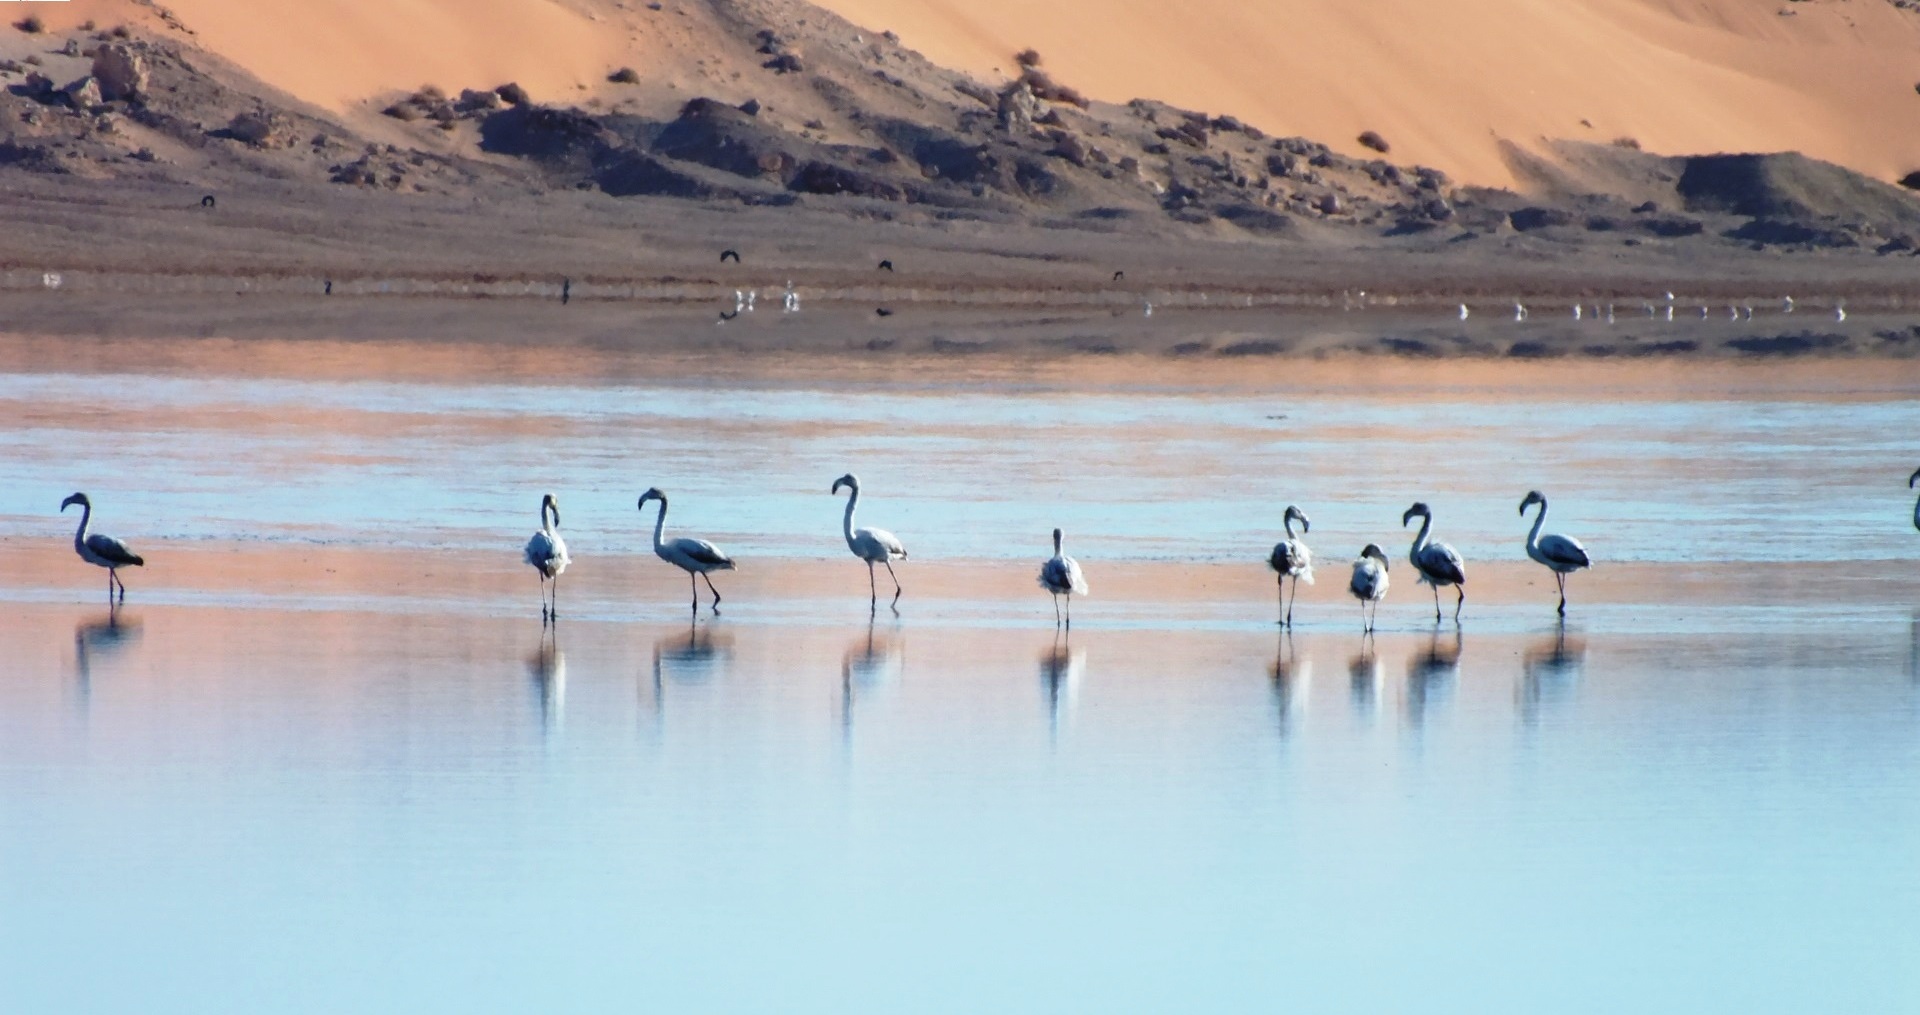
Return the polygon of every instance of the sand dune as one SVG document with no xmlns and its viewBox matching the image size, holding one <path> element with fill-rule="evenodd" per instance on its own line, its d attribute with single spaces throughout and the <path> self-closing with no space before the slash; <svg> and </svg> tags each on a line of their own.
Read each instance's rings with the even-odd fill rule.
<svg viewBox="0 0 1920 1015">
<path fill-rule="evenodd" d="M 1273 132 L 1305 135 L 1359 155 L 1355 135 L 1371 128 L 1390 140 L 1395 158 L 1438 166 L 1469 182 L 1508 186 L 1514 179 L 1499 152 L 1502 139 L 1531 147 L 1544 137 L 1605 141 L 1629 136 L 1652 151 L 1798 150 L 1886 179 L 1920 167 L 1920 136 L 1896 127 L 1920 110 L 1920 19 L 1879 0 L 1781 4 L 1748 0 L 1371 0 L 1361 5 L 1292 0 L 1071 0 L 1039 5 L 1013 0 L 824 0 L 824 5 L 869 28 L 894 30 L 935 61 L 987 76 L 1011 67 L 1010 53 L 1032 45 L 1057 77 L 1103 100 L 1152 97 L 1216 113 L 1234 113 Z"/>
</svg>

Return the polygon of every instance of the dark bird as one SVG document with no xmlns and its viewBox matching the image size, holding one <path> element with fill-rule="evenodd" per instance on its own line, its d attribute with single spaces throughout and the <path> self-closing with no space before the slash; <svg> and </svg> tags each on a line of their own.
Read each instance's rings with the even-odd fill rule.
<svg viewBox="0 0 1920 1015">
<path fill-rule="evenodd" d="M 719 314 L 719 320 L 723 322 L 733 320 L 739 315 L 739 311 L 727 312 L 729 311 L 721 311 Z"/>
<path fill-rule="evenodd" d="M 732 249 L 722 250 L 720 257 L 721 264 L 729 260 L 739 263 L 741 259 L 739 253 Z"/>
<path fill-rule="evenodd" d="M 99 533 L 90 533 L 91 501 L 85 493 L 76 492 L 63 501 L 61 507 L 63 513 L 67 507 L 77 504 L 83 507 L 83 515 L 75 536 L 75 551 L 84 561 L 107 569 L 109 574 L 109 601 L 113 600 L 115 587 L 119 587 L 119 599 L 124 600 L 125 585 L 117 577 L 117 569 L 124 566 L 144 566 L 144 559 L 131 551 L 122 540 Z"/>
<path fill-rule="evenodd" d="M 1429 541 L 1432 518 L 1431 511 L 1425 503 L 1416 502 L 1403 515 L 1403 527 L 1415 517 L 1423 517 L 1423 524 L 1411 546 L 1409 559 L 1420 575 L 1419 582 L 1433 586 L 1437 623 L 1441 618 L 1438 590 L 1440 586 L 1454 586 L 1458 597 L 1455 618 L 1457 622 L 1464 603 L 1464 585 L 1466 580 L 1462 559 L 1458 552 L 1448 544 Z"/>
<path fill-rule="evenodd" d="M 879 262 L 877 269 L 889 272 L 895 271 L 893 261 L 884 259 Z"/>
<path fill-rule="evenodd" d="M 1114 272 L 1112 279 L 1116 282 L 1125 280 L 1125 274 L 1123 270 L 1118 270 Z"/>
<path fill-rule="evenodd" d="M 329 279 L 324 281 L 324 294 L 330 296 L 333 290 L 333 281 Z"/>
<path fill-rule="evenodd" d="M 887 317 L 892 316 L 894 312 L 890 309 L 883 307 L 876 308 L 875 314 L 880 317 Z"/>
<path fill-rule="evenodd" d="M 563 279 L 561 302 L 565 305 L 570 301 L 571 285 L 571 279 Z"/>
</svg>

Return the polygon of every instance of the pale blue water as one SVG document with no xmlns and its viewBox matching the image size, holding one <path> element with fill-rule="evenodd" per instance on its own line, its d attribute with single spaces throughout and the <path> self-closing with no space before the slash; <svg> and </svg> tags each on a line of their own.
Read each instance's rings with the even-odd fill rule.
<svg viewBox="0 0 1920 1015">
<path fill-rule="evenodd" d="M 517 599 L 384 592 L 363 598 L 140 587 L 117 618 L 71 586 L 10 574 L 0 614 L 0 1011 L 1056 1011 L 1897 1012 L 1920 1006 L 1920 613 L 1885 563 L 1844 603 L 1581 602 L 1564 637 L 1539 607 L 1470 606 L 1465 629 L 1428 632 L 1409 581 L 1371 643 L 1321 599 L 1292 643 L 1200 605 L 1095 602 L 1069 642 L 1055 638 L 1041 602 L 921 601 L 870 630 L 850 601 L 749 603 L 690 632 L 634 601 L 584 601 L 550 645 Z M 1614 561 L 1888 561 L 1914 553 L 1907 442 L 1920 407 L 1886 395 L 1592 402 L 1479 393 L 1415 400 L 1286 390 L 1265 398 L 1182 388 L 991 393 L 974 387 L 319 383 L 266 379 L 117 378 L 107 407 L 92 376 L 0 375 L 0 535 L 12 542 L 69 538 L 59 498 L 88 487 L 114 531 L 135 541 L 260 539 L 515 550 L 545 489 L 560 493 L 576 555 L 640 549 L 648 535 L 631 502 L 649 484 L 668 488 L 678 518 L 747 557 L 840 555 L 832 479 L 851 467 L 867 481 L 870 513 L 928 559 L 1033 560 L 1051 525 L 1068 527 L 1082 560 L 1235 559 L 1263 555 L 1287 501 L 1308 507 L 1325 557 L 1372 539 L 1404 546 L 1399 513 L 1419 495 L 1470 559 L 1517 557 L 1519 496 L 1537 485 L 1554 498 L 1554 522 Z"/>
</svg>

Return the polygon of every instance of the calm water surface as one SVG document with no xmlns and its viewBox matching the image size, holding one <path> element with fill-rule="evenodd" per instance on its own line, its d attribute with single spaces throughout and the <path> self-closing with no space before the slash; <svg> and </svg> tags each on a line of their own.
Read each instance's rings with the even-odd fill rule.
<svg viewBox="0 0 1920 1015">
<path fill-rule="evenodd" d="M 1901 1011 L 1920 1006 L 1920 648 L 1909 586 L 1884 580 L 1858 615 L 1789 601 L 1763 614 L 1671 616 L 1661 601 L 1621 605 L 1560 631 L 1529 619 L 1377 637 L 1317 628 L 1286 642 L 1246 625 L 1205 628 L 1123 608 L 1061 640 L 1044 623 L 978 606 L 866 622 L 816 605 L 684 626 L 606 617 L 565 622 L 550 640 L 518 599 L 463 611 L 210 595 L 131 602 L 117 615 L 67 587 L 8 574 L 0 614 L 0 1011 L 901 1011 Z M 87 487 L 128 539 L 515 549 L 543 489 L 560 491 L 577 554 L 639 550 L 633 498 L 650 484 L 743 557 L 839 554 L 833 476 L 858 470 L 874 516 L 932 559 L 1028 559 L 1053 523 L 1068 527 L 1084 560 L 1256 559 L 1288 500 L 1307 505 L 1326 556 L 1400 538 L 1399 513 L 1419 495 L 1469 558 L 1515 555 L 1520 494 L 1547 488 L 1559 523 L 1611 559 L 1662 562 L 1882 562 L 1911 552 L 1908 445 L 1920 408 L 1899 395 L 1587 400 L 1458 389 L 1441 397 L 1055 385 L 997 394 L 969 386 L 326 382 L 277 378 L 118 377 L 62 372 L 0 375 L 0 537 L 66 540 L 59 498 Z"/>
</svg>

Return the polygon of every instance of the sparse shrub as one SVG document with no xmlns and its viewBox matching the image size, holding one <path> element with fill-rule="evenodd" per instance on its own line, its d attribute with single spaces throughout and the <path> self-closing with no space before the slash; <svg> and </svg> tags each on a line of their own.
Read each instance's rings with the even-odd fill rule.
<svg viewBox="0 0 1920 1015">
<path fill-rule="evenodd" d="M 1034 67 L 1026 67 L 1019 80 L 1025 83 L 1036 98 L 1053 102 L 1068 103 L 1080 108 L 1088 108 L 1089 100 L 1075 89 L 1054 81 L 1046 72 Z"/>
<path fill-rule="evenodd" d="M 18 30 L 27 34 L 41 34 L 45 32 L 45 22 L 37 15 L 30 15 L 15 23 L 15 26 Z"/>
<path fill-rule="evenodd" d="M 1016 64 L 1023 69 L 1039 68 L 1043 63 L 1041 55 L 1034 48 L 1027 48 L 1016 54 L 1014 58 Z"/>
<path fill-rule="evenodd" d="M 95 20 L 89 19 L 82 22 L 79 26 L 79 30 L 85 32 L 93 32 L 96 28 Z"/>
<path fill-rule="evenodd" d="M 636 84 L 640 82 L 640 77 L 636 70 L 630 67 L 623 67 L 611 74 L 608 80 L 614 83 L 629 84 Z"/>
<path fill-rule="evenodd" d="M 1637 139 L 1630 136 L 1622 136 L 1614 139 L 1611 143 L 1613 147 L 1638 151 L 1641 150 L 1641 144 Z"/>
<path fill-rule="evenodd" d="M 1376 152 L 1384 154 L 1390 152 L 1390 144 L 1377 132 L 1369 130 L 1363 132 L 1358 136 L 1357 140 L 1360 145 Z"/>
<path fill-rule="evenodd" d="M 406 122 L 410 122 L 420 119 L 422 114 L 417 106 L 409 102 L 402 102 L 388 106 L 381 112 L 389 117 Z"/>
<path fill-rule="evenodd" d="M 412 97 L 414 102 L 427 105 L 444 102 L 446 97 L 443 91 L 433 84 L 426 84 L 419 88 Z"/>
<path fill-rule="evenodd" d="M 512 106 L 522 106 L 531 104 L 531 97 L 525 88 L 514 82 L 510 82 L 497 87 L 495 90 L 502 100 Z"/>
<path fill-rule="evenodd" d="M 124 23 L 116 26 L 109 33 L 113 38 L 125 40 L 131 37 L 131 31 Z"/>
</svg>

